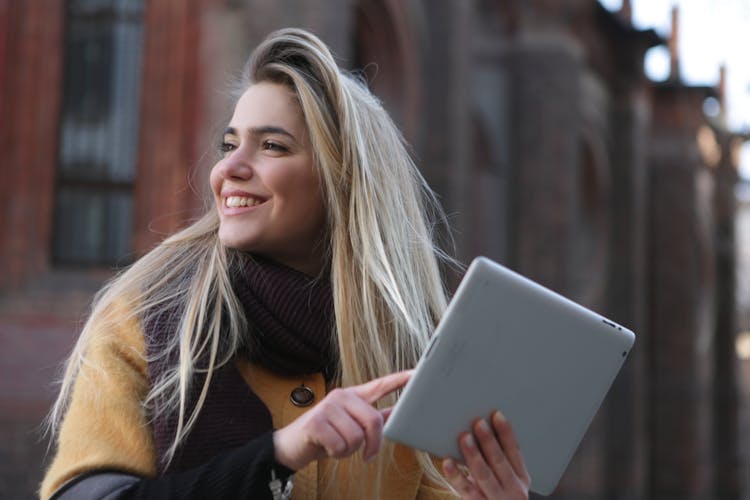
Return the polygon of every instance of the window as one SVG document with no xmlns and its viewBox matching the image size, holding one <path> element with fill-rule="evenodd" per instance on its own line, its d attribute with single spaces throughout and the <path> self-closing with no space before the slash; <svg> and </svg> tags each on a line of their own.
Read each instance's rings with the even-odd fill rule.
<svg viewBox="0 0 750 500">
<path fill-rule="evenodd" d="M 143 0 L 70 0 L 67 7 L 64 78 L 53 246 L 53 257 L 56 264 L 94 266 L 126 263 L 132 251 L 131 244 L 134 182 L 136 169 L 139 96 L 141 62 Z"/>
</svg>

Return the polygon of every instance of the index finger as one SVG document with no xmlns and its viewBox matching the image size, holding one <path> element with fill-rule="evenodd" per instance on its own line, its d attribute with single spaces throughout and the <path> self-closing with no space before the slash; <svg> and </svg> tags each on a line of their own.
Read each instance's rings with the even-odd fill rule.
<svg viewBox="0 0 750 500">
<path fill-rule="evenodd" d="M 371 404 L 372 404 L 386 395 L 406 385 L 413 373 L 413 370 L 406 370 L 381 377 L 370 381 L 352 388 L 356 394 Z"/>
</svg>

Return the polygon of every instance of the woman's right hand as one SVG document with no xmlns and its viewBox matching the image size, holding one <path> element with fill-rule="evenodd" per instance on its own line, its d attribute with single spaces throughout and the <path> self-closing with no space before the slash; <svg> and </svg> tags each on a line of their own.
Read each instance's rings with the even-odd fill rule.
<svg viewBox="0 0 750 500">
<path fill-rule="evenodd" d="M 404 371 L 385 376 L 357 386 L 335 389 L 328 394 L 319 404 L 287 426 L 274 432 L 273 438 L 275 450 L 275 458 L 277 462 L 293 470 L 299 470 L 314 460 L 326 457 L 343 458 L 353 454 L 364 444 L 363 457 L 366 460 L 373 458 L 379 451 L 382 441 L 382 431 L 384 423 L 390 413 L 391 408 L 379 410 L 372 405 L 386 395 L 404 386 L 411 377 L 413 371 Z"/>
</svg>

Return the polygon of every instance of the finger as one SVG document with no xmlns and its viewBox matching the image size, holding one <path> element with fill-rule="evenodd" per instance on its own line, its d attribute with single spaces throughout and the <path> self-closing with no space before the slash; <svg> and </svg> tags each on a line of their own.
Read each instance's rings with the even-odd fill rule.
<svg viewBox="0 0 750 500">
<path fill-rule="evenodd" d="M 382 444 L 382 432 L 384 420 L 380 412 L 353 392 L 347 392 L 346 398 L 342 402 L 346 410 L 353 419 L 359 424 L 360 428 L 364 433 L 364 439 L 363 458 L 367 461 L 377 454 Z"/>
<path fill-rule="evenodd" d="M 475 486 L 458 468 L 454 460 L 449 458 L 443 461 L 442 468 L 446 479 L 452 488 L 460 495 L 462 499 L 481 499 L 482 496 Z"/>
<path fill-rule="evenodd" d="M 478 419 L 473 426 L 474 433 L 486 465 L 490 468 L 494 477 L 504 489 L 519 488 L 524 487 L 508 460 L 494 431 L 485 419 Z M 484 486 L 487 482 L 477 476 L 478 472 L 471 471 L 477 481 L 480 485 Z"/>
<path fill-rule="evenodd" d="M 365 440 L 365 431 L 357 420 L 351 413 L 351 409 L 336 405 L 331 405 L 327 410 L 327 415 L 328 421 L 345 442 L 345 447 L 337 452 L 334 456 L 339 458 L 348 456 L 357 451 Z"/>
<path fill-rule="evenodd" d="M 527 486 L 530 484 L 530 478 L 517 440 L 510 423 L 504 415 L 500 411 L 495 411 L 492 416 L 492 423 L 504 453 L 516 474 Z"/>
<path fill-rule="evenodd" d="M 338 431 L 335 427 L 328 422 L 319 428 L 318 428 L 315 434 L 314 443 L 318 448 L 324 450 L 325 456 L 332 457 L 337 457 L 342 455 L 347 450 L 347 443 L 343 436 Z"/>
<path fill-rule="evenodd" d="M 357 394 L 370 404 L 373 404 L 384 396 L 404 386 L 409 380 L 413 374 L 413 370 L 408 370 L 387 375 L 370 381 L 366 383 L 352 388 Z"/>
<path fill-rule="evenodd" d="M 476 440 L 471 433 L 466 432 L 461 435 L 459 442 L 459 447 L 463 455 L 466 466 L 470 474 L 480 491 L 488 498 L 495 498 L 503 490 L 500 482 L 494 471 L 486 461 L 479 448 Z"/>
</svg>

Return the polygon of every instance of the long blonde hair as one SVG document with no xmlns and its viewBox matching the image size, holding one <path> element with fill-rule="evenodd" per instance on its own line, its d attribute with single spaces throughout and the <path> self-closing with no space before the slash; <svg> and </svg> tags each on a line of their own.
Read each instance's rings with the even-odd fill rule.
<svg viewBox="0 0 750 500">
<path fill-rule="evenodd" d="M 311 139 L 327 209 L 331 273 L 339 365 L 336 383 L 345 387 L 415 366 L 446 306 L 446 293 L 439 269 L 439 260 L 451 260 L 435 245 L 435 226 L 445 222 L 438 201 L 411 159 L 402 136 L 382 106 L 361 81 L 341 70 L 326 46 L 315 36 L 300 29 L 285 29 L 272 33 L 253 52 L 243 72 L 243 89 L 262 80 L 285 84 L 297 95 Z M 112 281 L 97 295 L 91 314 L 67 364 L 60 394 L 50 414 L 51 429 L 55 431 L 65 410 L 75 378 L 85 360 L 86 348 L 95 325 L 110 320 L 108 312 L 115 302 L 144 321 L 169 311 L 179 311 L 177 332 L 158 356 L 178 355 L 180 361 L 151 386 L 145 405 L 155 414 L 178 411 L 178 431 L 165 459 L 169 461 L 195 422 L 210 385 L 212 371 L 231 359 L 247 334 L 247 321 L 231 287 L 230 276 L 236 271 L 237 251 L 223 247 L 217 236 L 219 217 L 212 203 L 206 214 L 198 221 L 165 240 Z M 189 387 L 197 370 L 208 374 L 193 412 L 187 411 Z M 422 455 L 421 466 L 433 479 L 440 480 L 431 460 Z M 389 454 L 382 452 L 377 469 L 380 474 Z M 197 360 L 207 358 L 208 366 L 197 366 Z M 380 403 L 385 406 L 393 403 L 393 396 Z"/>
</svg>

